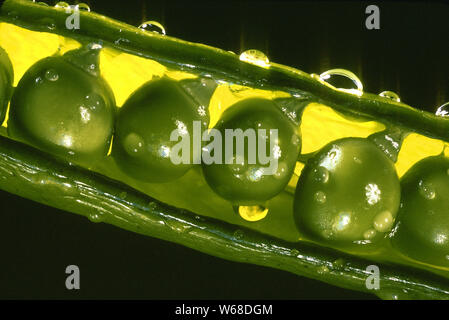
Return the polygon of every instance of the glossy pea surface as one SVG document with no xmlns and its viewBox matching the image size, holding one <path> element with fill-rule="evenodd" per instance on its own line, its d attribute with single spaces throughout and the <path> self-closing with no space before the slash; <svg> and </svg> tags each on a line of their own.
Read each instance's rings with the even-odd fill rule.
<svg viewBox="0 0 449 320">
<path fill-rule="evenodd" d="M 286 186 L 292 175 L 301 146 L 301 139 L 297 126 L 286 117 L 275 103 L 270 100 L 258 98 L 250 98 L 237 103 L 225 111 L 214 129 L 218 131 L 222 144 L 213 150 L 209 150 L 210 155 L 215 155 L 216 151 L 220 153 L 220 163 L 215 162 L 208 164 L 203 161 L 203 173 L 210 187 L 220 196 L 236 205 L 262 205 L 267 200 L 281 192 Z M 233 147 L 230 159 L 226 154 L 226 144 L 231 143 L 226 137 L 226 130 L 239 130 L 243 132 L 249 129 L 255 133 L 256 138 L 251 146 L 249 138 L 245 138 L 241 163 L 238 158 L 237 139 L 233 139 Z M 260 140 L 257 134 L 258 130 L 265 130 L 266 137 L 265 150 L 260 152 Z M 266 155 L 270 160 L 267 164 L 260 155 Z M 270 130 L 276 130 L 276 135 L 270 134 Z M 255 159 L 250 159 L 251 152 Z M 215 136 L 210 140 L 215 142 Z"/>
<path fill-rule="evenodd" d="M 449 159 L 443 156 L 427 157 L 415 164 L 401 179 L 402 196 L 401 201 L 401 207 L 398 213 L 397 222 L 392 235 L 392 245 L 405 255 L 420 261 L 435 265 L 449 267 Z"/>
<path fill-rule="evenodd" d="M 0 124 L 4 120 L 8 103 L 12 92 L 13 74 L 13 68 L 10 60 L 5 50 L 0 47 Z"/>
<path fill-rule="evenodd" d="M 307 163 L 300 176 L 296 189 L 294 204 L 294 212 L 297 225 L 301 232 L 316 240 L 346 243 L 357 242 L 372 242 L 382 237 L 391 229 L 399 206 L 400 194 L 400 187 L 398 178 L 393 164 L 381 150 L 368 140 L 360 138 L 346 138 L 330 143 L 314 155 Z"/>
<path fill-rule="evenodd" d="M 187 172 L 194 164 L 194 149 L 193 134 L 194 120 L 201 125 L 199 136 L 201 140 L 201 132 L 207 128 L 208 122 L 208 116 L 206 108 L 199 104 L 189 95 L 185 91 L 177 81 L 165 77 L 147 82 L 132 94 L 120 109 L 116 125 L 116 133 L 114 140 L 112 154 L 117 164 L 122 171 L 136 179 L 148 182 L 165 182 L 179 178 Z M 184 136 L 189 146 L 184 149 L 178 148 Z M 179 162 L 173 161 L 173 155 L 180 161 L 183 155 L 187 156 L 186 161 Z M 177 133 L 176 139 L 171 140 L 172 133 Z M 196 156 L 201 156 L 201 144 Z"/>
<path fill-rule="evenodd" d="M 71 62 L 63 56 L 47 57 L 37 62 L 22 77 L 12 97 L 8 125 L 8 133 L 14 138 L 28 143 L 43 150 L 71 160 L 78 161 L 92 165 L 96 159 L 106 156 L 108 151 L 113 131 L 115 104 L 112 92 L 105 81 L 99 76 L 95 76 Z"/>
</svg>

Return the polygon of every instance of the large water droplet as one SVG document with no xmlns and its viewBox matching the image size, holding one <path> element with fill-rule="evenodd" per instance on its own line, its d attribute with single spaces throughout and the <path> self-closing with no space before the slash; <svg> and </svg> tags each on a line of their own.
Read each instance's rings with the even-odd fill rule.
<svg viewBox="0 0 449 320">
<path fill-rule="evenodd" d="M 376 231 L 384 233 L 390 230 L 393 225 L 394 221 L 394 217 L 392 215 L 390 211 L 386 210 L 384 211 L 383 211 L 377 215 L 375 217 L 373 221 L 373 226 Z"/>
<path fill-rule="evenodd" d="M 418 185 L 419 191 L 422 196 L 427 199 L 431 200 L 435 198 L 436 194 L 435 190 L 431 184 L 426 183 L 422 180 L 421 180 Z"/>
<path fill-rule="evenodd" d="M 447 102 L 439 107 L 435 113 L 437 116 L 448 117 L 449 115 L 449 102 Z"/>
<path fill-rule="evenodd" d="M 329 86 L 335 89 L 343 91 L 354 94 L 359 95 L 359 96 L 363 94 L 363 85 L 361 81 L 355 74 L 350 71 L 343 69 L 333 69 L 326 71 L 319 75 L 319 79 L 323 82 L 324 82 Z M 357 89 L 349 88 L 337 88 L 330 84 L 329 81 L 332 77 L 333 76 L 340 76 L 345 77 L 352 81 L 355 85 Z"/>
<path fill-rule="evenodd" d="M 55 5 L 56 8 L 69 8 L 70 6 L 67 2 L 61 1 L 59 3 L 58 1 Z"/>
<path fill-rule="evenodd" d="M 401 101 L 399 95 L 394 92 L 390 91 L 384 91 L 380 93 L 379 92 L 379 96 L 387 98 L 397 102 L 399 102 Z"/>
<path fill-rule="evenodd" d="M 50 81 L 57 81 L 59 78 L 59 76 L 56 70 L 52 69 L 48 69 L 50 70 L 47 70 L 45 74 L 45 78 Z"/>
<path fill-rule="evenodd" d="M 262 67 L 267 68 L 271 65 L 270 64 L 268 57 L 262 52 L 258 50 L 252 49 L 248 50 L 247 50 L 240 54 L 239 59 L 242 61 L 248 62 L 248 63 Z"/>
<path fill-rule="evenodd" d="M 83 11 L 91 12 L 89 11 L 91 11 L 89 5 L 85 3 L 78 3 L 80 4 L 76 4 L 78 5 L 76 6 L 78 10 Z"/>
<path fill-rule="evenodd" d="M 234 209 L 244 220 L 252 222 L 261 220 L 261 219 L 265 218 L 269 210 L 269 209 L 259 205 L 254 205 L 256 206 L 240 206 L 234 207 Z"/>
<path fill-rule="evenodd" d="M 145 143 L 142 137 L 139 135 L 135 133 L 131 133 L 126 136 L 126 137 L 124 141 L 124 147 L 127 153 L 132 156 L 136 156 L 142 152 L 144 148 Z"/>
<path fill-rule="evenodd" d="M 146 21 L 139 26 L 139 28 L 145 31 L 149 31 L 158 33 L 164 35 L 166 35 L 166 32 L 164 27 L 163 26 L 163 25 L 156 21 Z"/>
</svg>

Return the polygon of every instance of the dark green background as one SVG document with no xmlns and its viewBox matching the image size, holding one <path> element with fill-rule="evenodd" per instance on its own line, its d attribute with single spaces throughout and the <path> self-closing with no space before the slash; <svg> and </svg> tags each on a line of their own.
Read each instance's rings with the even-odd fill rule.
<svg viewBox="0 0 449 320">
<path fill-rule="evenodd" d="M 169 35 L 186 40 L 208 44 L 236 52 L 254 48 L 264 51 L 272 61 L 296 67 L 310 73 L 320 73 L 331 68 L 346 68 L 357 74 L 361 79 L 367 91 L 377 93 L 384 90 L 392 90 L 399 93 L 403 101 L 415 107 L 434 112 L 437 106 L 449 100 L 448 18 L 449 4 L 415 2 L 378 3 L 381 13 L 381 30 L 365 30 L 365 8 L 370 2 L 329 2 L 275 1 L 177 1 L 173 2 L 128 0 L 124 1 L 90 1 L 91 8 L 95 11 L 135 25 L 147 20 L 157 20 L 164 24 Z M 177 245 L 127 232 L 105 224 L 93 224 L 85 218 L 41 205 L 6 193 L 0 192 L 0 298 L 75 298 L 226 299 L 368 299 L 374 296 L 337 288 L 280 271 L 217 259 Z M 65 267 L 70 264 L 79 265 L 81 272 L 81 291 L 69 291 L 65 289 Z"/>
</svg>

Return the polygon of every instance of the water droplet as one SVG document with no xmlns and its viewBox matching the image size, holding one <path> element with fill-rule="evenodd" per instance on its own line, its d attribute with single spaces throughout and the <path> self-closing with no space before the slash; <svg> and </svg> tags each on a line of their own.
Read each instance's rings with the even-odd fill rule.
<svg viewBox="0 0 449 320">
<path fill-rule="evenodd" d="M 269 68 L 270 64 L 268 57 L 262 52 L 258 50 L 252 49 L 248 50 L 247 50 L 240 54 L 239 59 L 242 61 L 248 62 L 248 63 L 259 66 L 265 68 Z"/>
<path fill-rule="evenodd" d="M 317 273 L 320 274 L 324 274 L 328 272 L 329 272 L 329 268 L 326 266 L 321 266 L 317 268 Z"/>
<path fill-rule="evenodd" d="M 376 235 L 377 234 L 376 230 L 372 229 L 369 229 L 364 232 L 363 236 L 365 240 L 369 240 L 373 239 Z"/>
<path fill-rule="evenodd" d="M 162 145 L 161 145 L 158 150 L 158 153 L 160 157 L 164 158 L 168 158 L 170 156 L 170 152 L 171 150 L 168 146 Z"/>
<path fill-rule="evenodd" d="M 337 232 L 342 231 L 348 227 L 350 225 L 351 221 L 351 213 L 349 212 L 341 212 L 335 217 L 335 221 L 333 225 L 333 229 Z"/>
<path fill-rule="evenodd" d="M 90 12 L 91 11 L 89 5 L 85 3 L 80 3 L 75 7 L 79 8 L 77 9 L 81 11 L 85 11 Z"/>
<path fill-rule="evenodd" d="M 374 183 L 371 183 L 365 186 L 365 193 L 368 204 L 373 205 L 379 202 L 379 201 L 381 197 L 381 192 L 378 186 Z"/>
<path fill-rule="evenodd" d="M 244 232 L 241 230 L 237 230 L 233 233 L 233 237 L 238 240 L 242 239 L 244 236 Z"/>
<path fill-rule="evenodd" d="M 57 2 L 55 5 L 55 7 L 60 8 L 69 8 L 70 6 L 67 2 L 59 1 L 61 2 Z"/>
<path fill-rule="evenodd" d="M 354 162 L 358 164 L 362 164 L 362 159 L 361 161 L 358 157 L 354 156 L 353 158 Z"/>
<path fill-rule="evenodd" d="M 380 232 L 384 233 L 390 230 L 393 225 L 394 221 L 394 217 L 392 215 L 390 211 L 387 210 L 383 211 L 374 217 L 373 224 L 374 229 Z"/>
<path fill-rule="evenodd" d="M 327 183 L 329 179 L 329 171 L 325 168 L 321 166 L 319 166 L 313 170 L 314 179 L 319 182 L 323 183 Z"/>
<path fill-rule="evenodd" d="M 120 193 L 119 196 L 121 199 L 126 199 L 127 195 L 127 192 L 124 191 Z"/>
<path fill-rule="evenodd" d="M 166 35 L 166 32 L 164 27 L 163 26 L 163 25 L 156 21 L 146 21 L 139 26 L 139 28 L 145 31 L 149 31 L 158 33 L 164 35 Z"/>
<path fill-rule="evenodd" d="M 50 70 L 47 70 L 45 74 L 45 78 L 50 81 L 57 81 L 59 78 L 59 76 L 57 72 L 53 69 L 48 69 Z"/>
<path fill-rule="evenodd" d="M 292 256 L 297 257 L 299 255 L 299 251 L 296 249 L 292 249 L 291 248 L 290 253 Z"/>
<path fill-rule="evenodd" d="M 237 208 L 237 212 L 244 220 L 254 222 L 254 221 L 258 221 L 266 217 L 267 213 L 268 213 L 269 209 L 259 205 L 254 205 L 256 206 L 238 206 Z"/>
<path fill-rule="evenodd" d="M 40 76 L 36 78 L 35 81 L 36 84 L 40 84 L 44 82 L 43 81 L 42 76 L 41 78 Z"/>
<path fill-rule="evenodd" d="M 94 111 L 98 109 L 102 110 L 104 108 L 105 104 L 103 97 L 98 94 L 94 92 L 91 93 L 85 97 L 84 105 L 91 110 Z"/>
<path fill-rule="evenodd" d="M 420 194 L 425 198 L 429 200 L 435 199 L 436 193 L 432 185 L 424 182 L 425 181 L 421 180 L 418 186 Z"/>
<path fill-rule="evenodd" d="M 127 153 L 132 156 L 135 156 L 142 152 L 144 148 L 145 143 L 142 137 L 135 133 L 131 133 L 126 136 L 126 137 L 124 141 L 124 147 Z"/>
<path fill-rule="evenodd" d="M 438 116 L 444 117 L 448 117 L 449 115 L 449 102 L 447 102 L 439 107 L 435 113 Z"/>
<path fill-rule="evenodd" d="M 379 92 L 379 96 L 387 98 L 397 102 L 399 102 L 401 101 L 399 95 L 394 92 L 390 91 L 384 91 L 380 93 Z"/>
<path fill-rule="evenodd" d="M 102 214 L 96 213 L 92 213 L 88 215 L 88 219 L 92 222 L 97 223 L 104 221 L 103 220 Z"/>
<path fill-rule="evenodd" d="M 314 195 L 316 201 L 320 203 L 325 203 L 326 201 L 326 194 L 323 192 L 321 191 L 319 191 L 315 193 L 315 197 Z"/>
<path fill-rule="evenodd" d="M 339 90 L 358 95 L 362 95 L 363 93 L 363 85 L 361 81 L 355 74 L 350 71 L 343 69 L 332 69 L 327 71 L 326 71 L 319 75 L 319 79 L 323 82 L 324 82 L 329 86 L 335 89 Z M 347 78 L 352 81 L 355 85 L 356 89 L 341 88 L 337 88 L 332 85 L 327 81 L 325 80 L 330 80 L 332 76 L 342 76 Z"/>
<path fill-rule="evenodd" d="M 37 3 L 37 4 L 42 5 L 49 6 L 47 3 L 40 1 L 38 2 Z"/>
<path fill-rule="evenodd" d="M 340 258 L 336 259 L 333 263 L 333 267 L 336 269 L 342 269 L 345 265 L 346 263 L 344 259 Z"/>
<path fill-rule="evenodd" d="M 263 172 L 262 168 L 250 168 L 246 173 L 247 176 L 250 181 L 255 182 L 260 181 L 263 176 Z"/>
</svg>

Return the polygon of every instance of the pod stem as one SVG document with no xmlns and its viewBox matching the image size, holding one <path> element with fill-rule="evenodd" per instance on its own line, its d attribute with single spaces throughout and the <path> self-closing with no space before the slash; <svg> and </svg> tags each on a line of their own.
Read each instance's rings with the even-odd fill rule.
<svg viewBox="0 0 449 320">
<path fill-rule="evenodd" d="M 391 161 L 396 162 L 404 139 L 407 136 L 408 132 L 398 127 L 390 125 L 383 131 L 374 133 L 367 138 L 375 144 L 389 157 Z"/>
</svg>

